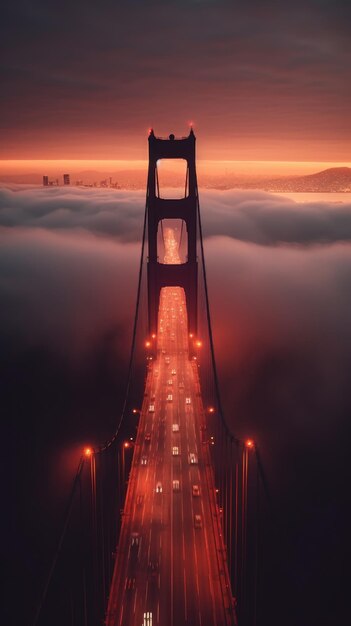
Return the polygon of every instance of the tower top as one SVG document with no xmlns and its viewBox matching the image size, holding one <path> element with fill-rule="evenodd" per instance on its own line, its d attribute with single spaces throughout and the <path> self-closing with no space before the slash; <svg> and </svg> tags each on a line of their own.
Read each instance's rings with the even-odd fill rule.
<svg viewBox="0 0 351 626">
<path fill-rule="evenodd" d="M 192 127 L 191 127 L 188 136 L 184 137 L 176 138 L 172 132 L 167 138 L 156 137 L 152 128 L 150 130 L 148 139 L 149 143 L 149 153 L 150 161 L 152 161 L 164 158 L 181 158 L 189 160 L 195 160 L 195 144 L 196 138 Z"/>
</svg>

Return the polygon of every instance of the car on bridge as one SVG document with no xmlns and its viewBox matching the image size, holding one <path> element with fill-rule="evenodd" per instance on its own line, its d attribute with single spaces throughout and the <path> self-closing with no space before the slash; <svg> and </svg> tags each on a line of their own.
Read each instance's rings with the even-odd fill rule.
<svg viewBox="0 0 351 626">
<path fill-rule="evenodd" d="M 172 449 L 172 455 L 174 456 L 178 456 L 179 454 L 179 447 L 177 446 L 173 446 Z"/>
<path fill-rule="evenodd" d="M 192 495 L 195 497 L 199 497 L 200 495 L 200 489 L 198 485 L 194 484 L 193 486 L 192 484 Z"/>
<path fill-rule="evenodd" d="M 159 568 L 159 564 L 157 560 L 150 560 L 148 565 L 148 569 L 149 573 L 153 576 L 157 574 Z"/>
<path fill-rule="evenodd" d="M 152 612 L 146 611 L 148 612 L 144 612 L 143 617 L 143 624 L 140 626 L 152 626 L 153 622 L 152 616 Z"/>
<path fill-rule="evenodd" d="M 167 397 L 167 401 L 170 402 L 174 399 L 173 398 L 172 394 L 168 394 Z"/>
<path fill-rule="evenodd" d="M 141 465 L 147 465 L 147 458 L 146 456 L 142 456 L 141 459 Z"/>
<path fill-rule="evenodd" d="M 172 375 L 176 375 L 176 369 L 172 369 L 171 373 Z"/>
<path fill-rule="evenodd" d="M 130 543 L 129 557 L 131 564 L 135 565 L 137 562 L 139 557 L 139 553 L 141 541 L 141 537 L 138 532 L 133 532 L 132 534 L 131 532 Z"/>
<path fill-rule="evenodd" d="M 149 412 L 151 413 L 155 412 L 155 406 L 154 404 L 150 404 L 149 407 Z"/>
<path fill-rule="evenodd" d="M 189 463 L 192 464 L 196 464 L 198 463 L 198 459 L 196 454 L 194 453 L 189 453 Z"/>
<path fill-rule="evenodd" d="M 180 489 L 180 481 L 178 480 L 173 480 L 173 491 L 178 492 Z"/>
<path fill-rule="evenodd" d="M 170 378 L 167 382 L 168 385 L 171 386 L 173 385 L 173 380 L 171 379 Z"/>
<path fill-rule="evenodd" d="M 135 577 L 127 577 L 125 583 L 125 588 L 127 591 L 130 590 L 134 590 L 135 588 L 136 581 Z"/>
<path fill-rule="evenodd" d="M 172 425 L 172 431 L 175 432 L 179 432 L 179 424 L 175 423 L 173 424 Z"/>
<path fill-rule="evenodd" d="M 146 433 L 145 434 L 145 438 L 144 436 L 145 443 L 150 443 L 151 439 L 151 434 L 152 433 L 148 432 Z"/>
<path fill-rule="evenodd" d="M 190 397 L 186 397 L 185 399 L 185 403 L 188 405 L 192 404 L 191 403 L 191 399 Z"/>
<path fill-rule="evenodd" d="M 194 517 L 194 527 L 197 528 L 202 528 L 202 520 L 201 515 L 197 514 L 195 514 Z"/>
<path fill-rule="evenodd" d="M 156 493 L 162 493 L 162 486 L 161 482 L 157 482 L 156 485 Z"/>
</svg>

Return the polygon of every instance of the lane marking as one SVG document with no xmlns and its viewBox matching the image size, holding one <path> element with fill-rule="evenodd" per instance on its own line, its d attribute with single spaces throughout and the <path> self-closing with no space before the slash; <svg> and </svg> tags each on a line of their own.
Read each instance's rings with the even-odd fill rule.
<svg viewBox="0 0 351 626">
<path fill-rule="evenodd" d="M 136 589 L 136 591 L 134 601 L 133 610 L 133 614 L 135 614 L 136 610 L 136 603 L 138 591 L 138 589 Z"/>
<path fill-rule="evenodd" d="M 184 566 L 184 579 L 183 577 L 184 585 L 184 611 L 185 621 L 187 621 L 187 601 L 186 584 L 186 570 Z"/>
</svg>

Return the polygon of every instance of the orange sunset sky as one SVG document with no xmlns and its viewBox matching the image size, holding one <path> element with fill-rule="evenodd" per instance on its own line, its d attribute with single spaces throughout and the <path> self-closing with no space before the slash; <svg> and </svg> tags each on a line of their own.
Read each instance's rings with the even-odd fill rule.
<svg viewBox="0 0 351 626">
<path fill-rule="evenodd" d="M 198 159 L 209 161 L 251 161 L 348 163 L 350 159 L 351 119 L 350 112 L 351 90 L 349 76 L 351 61 L 348 27 L 350 15 L 349 2 L 318 0 L 290 2 L 238 2 L 226 0 L 133 1 L 128 3 L 78 1 L 74 3 L 7 3 L 1 25 L 2 71 L 2 97 L 0 107 L 0 160 L 95 160 L 141 161 L 147 158 L 147 130 L 152 125 L 156 135 L 165 136 L 172 132 L 179 136 L 187 135 L 191 120 L 198 140 Z"/>
</svg>

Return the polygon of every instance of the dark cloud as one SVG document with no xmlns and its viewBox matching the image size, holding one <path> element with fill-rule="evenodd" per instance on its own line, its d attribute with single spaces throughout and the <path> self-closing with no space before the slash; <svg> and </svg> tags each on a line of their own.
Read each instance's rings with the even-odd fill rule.
<svg viewBox="0 0 351 626">
<path fill-rule="evenodd" d="M 81 233 L 48 232 L 41 229 L 0 229 L 1 250 L 0 277 L 2 304 L 0 314 L 1 326 L 8 333 L 26 346 L 44 345 L 66 355 L 82 357 L 91 347 L 99 336 L 121 324 L 126 325 L 130 331 L 138 267 L 138 246 L 119 245 L 108 240 Z"/>
</svg>

